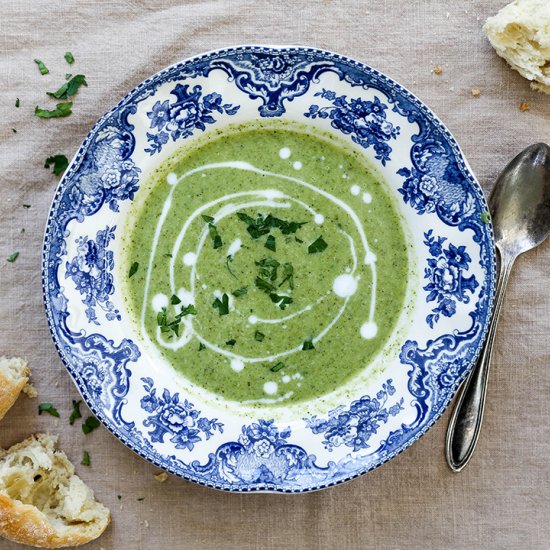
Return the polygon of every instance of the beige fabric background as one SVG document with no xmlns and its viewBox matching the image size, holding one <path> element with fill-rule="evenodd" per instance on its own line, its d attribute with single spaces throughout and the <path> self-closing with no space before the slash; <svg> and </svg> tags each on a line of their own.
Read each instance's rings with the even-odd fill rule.
<svg viewBox="0 0 550 550">
<path fill-rule="evenodd" d="M 497 340 L 486 418 L 479 447 L 468 469 L 458 475 L 449 472 L 444 460 L 443 447 L 448 414 L 412 448 L 379 469 L 348 484 L 317 493 L 296 496 L 225 494 L 170 477 L 164 484 L 154 480 L 155 468 L 130 452 L 102 427 L 85 437 L 78 424 L 71 428 L 67 421 L 76 390 L 53 348 L 43 312 L 40 281 L 40 258 L 43 228 L 58 179 L 42 167 L 46 156 L 61 153 L 71 157 L 94 122 L 140 81 L 167 65 L 206 50 L 243 43 L 303 44 L 334 50 L 374 66 L 399 81 L 431 106 L 455 135 L 487 193 L 499 171 L 521 148 L 540 140 L 550 141 L 550 97 L 530 91 L 528 84 L 495 55 L 481 32 L 482 22 L 504 4 L 504 0 L 476 0 L 278 1 L 224 0 L 196 1 L 99 0 L 54 2 L 43 0 L 0 0 L 0 352 L 28 357 L 40 400 L 21 398 L 0 426 L 0 446 L 7 446 L 40 429 L 60 434 L 61 445 L 77 464 L 84 448 L 90 451 L 93 466 L 76 468 L 112 511 L 113 523 L 101 539 L 85 547 L 90 550 L 331 548 L 414 549 L 541 549 L 550 548 L 550 419 L 548 401 L 550 394 L 550 241 L 520 259 L 512 276 Z M 48 102 L 44 92 L 56 88 L 66 72 L 84 72 L 90 86 L 78 93 L 71 118 L 43 121 L 33 117 L 34 105 Z M 40 401 L 52 401 L 61 412 L 61 420 L 35 414 Z M 41 77 L 32 59 L 43 58 L 52 74 Z M 77 60 L 70 70 L 62 57 L 69 48 Z M 21 253 L 14 265 L 4 260 L 15 249 Z M 17 545 L 0 540 L 0 550 L 16 550 Z M 528 101 L 531 110 L 519 112 L 521 101 Z M 436 64 L 443 66 L 442 76 L 431 73 Z M 482 90 L 479 98 L 472 97 L 471 87 Z M 14 108 L 15 97 L 21 98 L 21 108 Z"/>
</svg>

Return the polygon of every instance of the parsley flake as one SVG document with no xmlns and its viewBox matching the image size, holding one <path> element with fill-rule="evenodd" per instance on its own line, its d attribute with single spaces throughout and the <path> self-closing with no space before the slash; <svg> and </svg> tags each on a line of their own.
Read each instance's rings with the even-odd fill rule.
<svg viewBox="0 0 550 550">
<path fill-rule="evenodd" d="M 219 234 L 216 226 L 214 223 L 214 218 L 210 216 L 206 215 L 202 215 L 203 219 L 208 225 L 209 234 L 212 240 L 213 244 L 213 248 L 216 249 L 223 247 L 223 242 Z"/>
<path fill-rule="evenodd" d="M 41 74 L 44 75 L 45 75 L 49 73 L 49 70 L 42 61 L 38 59 L 34 59 L 34 61 L 38 66 L 38 68 Z"/>
<path fill-rule="evenodd" d="M 285 364 L 282 362 L 278 362 L 270 368 L 270 371 L 273 372 L 277 372 L 285 367 Z"/>
<path fill-rule="evenodd" d="M 81 464 L 86 466 L 90 466 L 91 463 L 90 458 L 89 452 L 86 450 L 84 450 L 83 454 L 83 458 L 81 462 Z"/>
<path fill-rule="evenodd" d="M 167 307 L 163 307 L 157 314 L 157 325 L 160 327 L 161 333 L 166 333 L 173 332 L 179 338 L 179 333 L 181 321 L 184 316 L 197 314 L 196 307 L 192 304 L 180 307 L 180 312 L 176 314 L 173 320 L 168 319 Z M 176 295 L 172 295 L 171 300 L 172 306 L 181 303 L 181 300 Z"/>
<path fill-rule="evenodd" d="M 18 257 L 19 256 L 19 252 L 18 251 L 11 254 L 7 257 L 7 261 L 11 263 L 14 263 Z"/>
<path fill-rule="evenodd" d="M 282 274 L 283 278 L 280 284 L 279 283 L 279 287 L 281 286 L 286 282 L 288 282 L 289 287 L 291 290 L 294 289 L 294 279 L 293 281 L 294 269 L 291 263 L 286 263 L 282 265 L 283 269 L 283 273 Z"/>
<path fill-rule="evenodd" d="M 59 176 L 65 171 L 68 166 L 68 158 L 64 155 L 56 155 L 47 158 L 43 167 L 47 169 L 53 165 L 52 171 L 55 175 Z"/>
<path fill-rule="evenodd" d="M 328 247 L 328 245 L 320 235 L 314 242 L 312 242 L 308 247 L 308 253 L 310 254 L 322 252 Z"/>
<path fill-rule="evenodd" d="M 31 205 L 29 204 L 22 204 L 22 207 L 26 209 L 32 208 L 31 207 Z"/>
<path fill-rule="evenodd" d="M 20 106 L 20 99 L 18 98 L 16 98 L 15 105 L 16 108 L 19 108 Z"/>
<path fill-rule="evenodd" d="M 73 103 L 71 102 L 61 102 L 56 104 L 56 109 L 52 110 L 43 109 L 37 106 L 35 108 L 34 115 L 40 118 L 53 118 L 66 117 L 72 114 L 72 110 L 71 110 Z"/>
<path fill-rule="evenodd" d="M 276 290 L 275 286 L 270 283 L 259 277 L 256 277 L 255 282 L 256 287 L 261 290 L 267 293 L 270 293 L 275 291 Z"/>
<path fill-rule="evenodd" d="M 247 294 L 248 290 L 248 288 L 246 287 L 242 287 L 233 291 L 232 294 L 235 297 L 240 297 Z"/>
<path fill-rule="evenodd" d="M 38 406 L 38 414 L 41 416 L 42 412 L 46 412 L 55 417 L 60 417 L 59 413 L 55 407 L 50 403 L 40 403 Z"/>
<path fill-rule="evenodd" d="M 96 418 L 92 416 L 89 416 L 82 425 L 82 430 L 84 434 L 88 434 L 98 427 L 100 426 L 100 421 Z"/>
<path fill-rule="evenodd" d="M 293 299 L 289 296 L 283 295 L 277 295 L 276 293 L 272 293 L 268 296 L 270 296 L 271 301 L 277 305 L 281 310 L 285 310 L 288 305 L 292 303 L 293 303 Z"/>
<path fill-rule="evenodd" d="M 278 261 L 270 257 L 266 257 L 261 260 L 255 262 L 255 265 L 260 267 L 259 272 L 260 277 L 264 277 L 271 281 L 275 281 L 277 278 L 277 270 L 280 265 Z"/>
<path fill-rule="evenodd" d="M 269 235 L 264 246 L 268 249 L 273 251 L 276 252 L 276 241 L 274 236 L 270 235 Z"/>
<path fill-rule="evenodd" d="M 74 424 L 75 420 L 82 417 L 80 410 L 80 405 L 82 402 L 81 400 L 75 401 L 77 400 L 72 400 L 73 407 L 73 411 L 71 413 L 69 420 L 70 425 Z"/>
<path fill-rule="evenodd" d="M 66 51 L 64 55 L 64 59 L 66 60 L 68 64 L 73 64 L 75 60 L 73 55 L 70 51 Z"/>
<path fill-rule="evenodd" d="M 128 277 L 129 278 L 130 278 L 137 272 L 139 267 L 139 263 L 137 262 L 133 262 L 129 270 Z"/>
<path fill-rule="evenodd" d="M 217 296 L 212 304 L 212 307 L 217 308 L 220 316 L 229 314 L 229 298 L 227 294 L 223 293 L 221 301 Z"/>
<path fill-rule="evenodd" d="M 229 346 L 234 346 L 236 343 L 237 342 L 236 339 L 231 339 L 225 342 L 225 344 Z"/>
<path fill-rule="evenodd" d="M 206 347 L 201 341 L 199 344 L 199 346 L 198 351 L 200 352 L 201 351 L 207 348 Z"/>
<path fill-rule="evenodd" d="M 229 272 L 234 278 L 238 279 L 238 278 L 233 272 L 231 269 L 230 265 L 233 261 L 233 259 L 234 259 L 232 255 L 228 255 L 226 258 L 226 266 Z"/>
<path fill-rule="evenodd" d="M 237 217 L 242 221 L 247 224 L 247 228 L 246 228 L 252 239 L 257 239 L 262 236 L 270 233 L 271 229 L 279 229 L 283 235 L 288 235 L 297 232 L 306 222 L 302 222 L 288 221 L 275 217 L 270 214 L 266 216 L 259 214 L 256 219 L 242 212 L 238 212 Z"/>
<path fill-rule="evenodd" d="M 87 83 L 85 79 L 85 76 L 81 74 L 77 74 L 69 80 L 62 85 L 57 91 L 53 92 L 47 92 L 47 95 L 53 98 L 58 99 L 67 99 L 72 96 L 76 94 L 81 86 L 87 86 Z"/>
<path fill-rule="evenodd" d="M 315 349 L 315 347 L 313 343 L 311 337 L 310 339 L 306 339 L 303 344 L 302 350 L 306 351 Z"/>
<path fill-rule="evenodd" d="M 489 223 L 491 219 L 490 214 L 489 212 L 485 211 L 480 214 L 480 218 L 482 222 L 482 223 L 487 224 Z"/>
<path fill-rule="evenodd" d="M 261 342 L 264 340 L 265 336 L 265 334 L 264 334 L 259 331 L 255 331 L 255 333 L 254 337 L 256 341 Z"/>
<path fill-rule="evenodd" d="M 12 132 L 15 133 L 17 133 L 17 130 L 14 128 L 12 128 Z"/>
</svg>

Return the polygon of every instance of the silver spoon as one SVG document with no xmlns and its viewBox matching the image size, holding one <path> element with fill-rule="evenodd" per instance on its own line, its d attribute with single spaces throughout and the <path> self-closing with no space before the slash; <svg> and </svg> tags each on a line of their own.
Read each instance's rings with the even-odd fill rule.
<svg viewBox="0 0 550 550">
<path fill-rule="evenodd" d="M 515 260 L 521 254 L 541 244 L 550 232 L 550 147 L 542 142 L 526 148 L 509 163 L 497 179 L 489 200 L 489 204 L 493 226 L 496 246 L 500 259 L 500 268 L 495 297 L 493 314 L 485 343 L 477 363 L 463 385 L 461 392 L 451 417 L 446 438 L 446 459 L 451 469 L 458 473 L 464 468 L 472 456 L 478 440 L 482 423 L 493 344 L 500 311 L 510 273 Z"/>
</svg>

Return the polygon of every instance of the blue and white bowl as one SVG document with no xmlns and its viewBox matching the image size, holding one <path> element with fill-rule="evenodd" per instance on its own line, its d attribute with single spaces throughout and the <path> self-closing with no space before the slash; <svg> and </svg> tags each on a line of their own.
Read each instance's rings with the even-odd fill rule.
<svg viewBox="0 0 550 550">
<path fill-rule="evenodd" d="M 87 404 L 102 423 L 129 448 L 164 470 L 206 486 L 232 491 L 271 491 L 295 493 L 328 487 L 354 478 L 386 462 L 417 440 L 442 414 L 480 351 L 490 316 L 495 283 L 495 252 L 485 197 L 453 137 L 427 106 L 393 80 L 366 65 L 336 54 L 310 48 L 247 46 L 209 52 L 166 68 L 139 85 L 97 123 L 85 139 L 57 189 L 48 219 L 43 250 L 43 289 L 48 322 L 57 350 Z M 291 406 L 254 409 L 235 403 L 218 403 L 195 391 L 181 375 L 150 357 L 126 312 L 116 270 L 125 218 L 144 178 L 178 148 L 223 125 L 276 118 L 303 123 L 337 135 L 373 163 L 385 179 L 411 231 L 413 273 L 408 287 L 412 322 L 400 331 L 397 351 L 382 368 L 369 368 L 329 398 Z"/>
</svg>

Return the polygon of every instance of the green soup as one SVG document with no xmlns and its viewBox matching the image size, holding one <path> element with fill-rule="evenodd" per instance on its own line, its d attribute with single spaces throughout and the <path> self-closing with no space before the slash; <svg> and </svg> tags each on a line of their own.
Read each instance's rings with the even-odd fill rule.
<svg viewBox="0 0 550 550">
<path fill-rule="evenodd" d="M 169 160 L 143 185 L 125 231 L 124 258 L 121 274 L 126 304 L 143 337 L 150 341 L 170 365 L 192 382 L 227 399 L 256 404 L 286 404 L 314 398 L 336 389 L 368 366 L 390 338 L 404 305 L 408 276 L 408 248 L 401 219 L 383 182 L 358 154 L 329 137 L 296 126 L 272 127 L 242 126 L 209 139 L 193 149 L 183 148 Z"/>
</svg>

